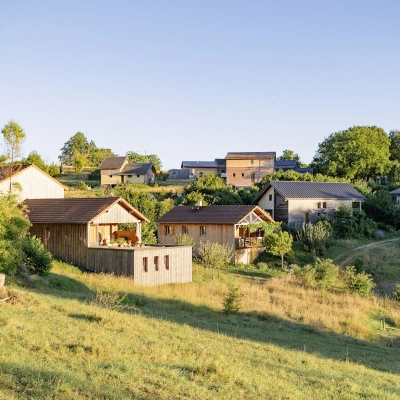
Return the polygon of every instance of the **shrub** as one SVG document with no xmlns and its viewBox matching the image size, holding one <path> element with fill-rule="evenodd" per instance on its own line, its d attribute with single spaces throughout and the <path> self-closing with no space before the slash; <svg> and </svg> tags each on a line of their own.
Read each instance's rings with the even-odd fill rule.
<svg viewBox="0 0 400 400">
<path fill-rule="evenodd" d="M 99 169 L 96 169 L 92 171 L 88 174 L 88 180 L 92 180 L 99 181 L 101 180 L 101 174 Z"/>
<path fill-rule="evenodd" d="M 397 284 L 395 290 L 393 294 L 393 299 L 397 301 L 400 301 L 400 284 Z"/>
<path fill-rule="evenodd" d="M 304 245 L 306 251 L 314 255 L 322 255 L 325 251 L 328 244 L 332 236 L 333 230 L 332 226 L 329 222 L 324 220 L 325 221 L 320 221 L 315 224 L 310 223 L 306 224 L 303 224 L 302 229 L 298 233 L 298 239 L 302 241 Z"/>
<path fill-rule="evenodd" d="M 217 269 L 219 275 L 219 267 L 229 263 L 233 250 L 233 248 L 227 245 L 221 245 L 217 243 L 208 241 L 205 243 L 201 242 L 198 251 L 201 261 L 201 262 L 204 267 L 209 269 L 211 280 L 213 277 L 213 269 Z"/>
<path fill-rule="evenodd" d="M 179 245 L 194 246 L 194 239 L 186 234 L 182 234 L 175 237 L 174 243 L 175 245 Z"/>
<path fill-rule="evenodd" d="M 239 292 L 240 288 L 238 287 L 233 285 L 229 285 L 229 290 L 223 301 L 223 312 L 226 314 L 230 314 L 237 313 L 240 309 L 240 294 Z"/>
<path fill-rule="evenodd" d="M 78 184 L 78 186 L 77 186 L 79 190 L 87 191 L 86 190 L 88 189 L 86 183 L 84 181 L 80 181 Z"/>
<path fill-rule="evenodd" d="M 351 293 L 355 293 L 360 295 L 364 297 L 368 296 L 375 285 L 370 275 L 363 272 L 357 274 L 354 266 L 350 266 L 345 268 L 344 275 L 344 282 L 347 288 Z"/>
<path fill-rule="evenodd" d="M 24 263 L 31 274 L 37 274 L 42 276 L 47 275 L 52 267 L 52 263 L 53 259 L 51 254 L 45 248 L 40 239 L 35 236 L 30 236 L 32 237 L 27 237 L 23 240 L 22 247 L 24 253 L 23 260 Z"/>
<path fill-rule="evenodd" d="M 327 289 L 329 289 L 333 287 L 337 279 L 339 272 L 339 268 L 333 264 L 332 260 L 328 259 L 319 259 L 319 257 L 316 261 L 314 266 L 308 265 L 302 268 L 294 268 L 294 273 L 302 278 L 305 285 L 312 287 L 317 287 Z"/>
</svg>

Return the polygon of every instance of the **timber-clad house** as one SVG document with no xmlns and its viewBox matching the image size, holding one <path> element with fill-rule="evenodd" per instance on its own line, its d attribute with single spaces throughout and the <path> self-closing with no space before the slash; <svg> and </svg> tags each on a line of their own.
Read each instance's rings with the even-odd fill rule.
<svg viewBox="0 0 400 400">
<path fill-rule="evenodd" d="M 30 233 L 40 238 L 47 250 L 51 252 L 54 257 L 73 264 L 86 270 L 96 272 L 110 272 L 118 275 L 133 276 L 135 284 L 152 285 L 181 282 L 190 282 L 192 278 L 192 250 L 190 246 L 141 246 L 141 223 L 149 220 L 122 198 L 111 197 L 109 198 L 70 198 L 48 199 L 26 199 L 25 203 L 28 209 L 28 216 L 32 224 Z M 135 223 L 136 227 L 137 246 L 124 247 L 102 246 L 103 241 L 109 242 L 120 223 Z"/>
<path fill-rule="evenodd" d="M 237 188 L 243 188 L 250 187 L 261 181 L 264 176 L 274 172 L 274 165 L 276 157 L 276 152 L 230 152 L 225 156 L 226 166 L 226 181 L 227 185 Z"/>
<path fill-rule="evenodd" d="M 330 214 L 340 206 L 355 207 L 361 210 L 361 204 L 366 198 L 348 183 L 336 182 L 287 181 L 269 181 L 259 193 L 253 202 L 265 211 L 269 213 L 276 222 L 284 222 L 290 226 L 295 227 L 301 227 L 303 223 L 313 222 L 314 224 L 320 216 L 324 214 Z"/>
<path fill-rule="evenodd" d="M 131 163 L 128 157 L 120 156 L 114 157 L 106 157 L 100 165 L 99 167 L 101 178 L 101 185 L 114 186 L 127 183 L 139 184 L 145 184 L 154 183 L 156 172 L 154 165 L 151 163 Z"/>
<path fill-rule="evenodd" d="M 170 245 L 174 243 L 176 237 L 183 234 L 190 236 L 194 241 L 194 254 L 198 254 L 198 249 L 201 243 L 209 241 L 230 246 L 234 251 L 232 257 L 232 261 L 236 263 L 251 263 L 260 252 L 265 250 L 264 233 L 260 230 L 251 233 L 248 228 L 248 224 L 255 224 L 264 222 L 269 223 L 274 222 L 270 215 L 263 211 L 260 207 L 252 205 L 225 205 L 221 206 L 179 206 L 175 207 L 157 220 L 158 226 L 158 240 L 160 244 L 166 245 Z"/>
</svg>

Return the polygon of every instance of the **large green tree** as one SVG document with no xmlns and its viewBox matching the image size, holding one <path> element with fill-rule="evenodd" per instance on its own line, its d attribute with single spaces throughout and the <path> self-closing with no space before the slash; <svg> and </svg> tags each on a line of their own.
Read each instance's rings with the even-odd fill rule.
<svg viewBox="0 0 400 400">
<path fill-rule="evenodd" d="M 37 151 L 31 151 L 26 159 L 24 159 L 24 163 L 33 164 L 37 166 L 39 168 L 47 173 L 49 168 L 48 167 L 42 158 Z"/>
<path fill-rule="evenodd" d="M 142 155 L 136 152 L 131 151 L 127 151 L 129 152 L 126 152 L 126 156 L 129 158 L 132 163 L 149 163 L 149 162 L 153 164 L 156 170 L 156 171 L 160 171 L 162 167 L 162 163 L 160 158 L 157 155 L 153 154 L 146 155 Z"/>
<path fill-rule="evenodd" d="M 301 164 L 300 157 L 299 155 L 292 150 L 286 149 L 284 149 L 282 155 L 278 157 L 277 156 L 277 160 L 296 160 L 299 165 Z"/>
<path fill-rule="evenodd" d="M 351 180 L 368 180 L 387 173 L 391 166 L 389 149 L 390 141 L 387 135 L 383 129 L 375 126 L 355 126 L 343 131 L 339 131 L 328 136 L 319 146 L 311 165 L 315 173 L 320 173 L 341 178 L 347 178 Z"/>
<path fill-rule="evenodd" d="M 391 130 L 388 136 L 390 141 L 390 145 L 389 149 L 390 153 L 390 158 L 392 161 L 396 161 L 400 162 L 400 131 L 398 130 Z"/>
</svg>

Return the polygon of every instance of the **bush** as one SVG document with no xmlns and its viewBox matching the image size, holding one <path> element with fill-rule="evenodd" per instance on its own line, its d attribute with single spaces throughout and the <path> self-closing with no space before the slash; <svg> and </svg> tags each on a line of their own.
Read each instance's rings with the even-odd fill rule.
<svg viewBox="0 0 400 400">
<path fill-rule="evenodd" d="M 175 237 L 174 243 L 175 245 L 179 245 L 194 246 L 194 239 L 186 234 L 182 234 Z"/>
<path fill-rule="evenodd" d="M 298 233 L 298 239 L 302 241 L 304 245 L 306 251 L 314 255 L 322 255 L 325 251 L 328 244 L 332 236 L 333 230 L 331 225 L 328 221 L 320 221 L 315 224 L 309 223 L 307 224 L 303 224 L 302 229 Z"/>
<path fill-rule="evenodd" d="M 80 181 L 78 184 L 78 186 L 77 186 L 79 190 L 83 190 L 84 191 L 88 190 L 86 183 L 84 181 Z"/>
<path fill-rule="evenodd" d="M 363 272 L 357 274 L 354 266 L 350 266 L 345 268 L 344 275 L 344 282 L 347 288 L 351 293 L 355 293 L 360 295 L 364 297 L 368 296 L 375 285 L 370 275 Z"/>
<path fill-rule="evenodd" d="M 99 169 L 96 169 L 92 171 L 88 174 L 88 180 L 100 181 L 101 179 L 101 174 Z"/>
<path fill-rule="evenodd" d="M 52 263 L 53 259 L 51 254 L 45 248 L 40 239 L 35 236 L 27 237 L 23 240 L 22 247 L 24 253 L 23 260 L 24 263 L 31 274 L 37 274 L 42 276 L 47 275 L 52 267 Z"/>
<path fill-rule="evenodd" d="M 226 314 L 230 314 L 237 313 L 240 309 L 240 294 L 239 292 L 240 288 L 236 286 L 232 285 L 229 285 L 229 291 L 223 301 L 223 312 Z"/>
<path fill-rule="evenodd" d="M 314 266 L 308 265 L 302 268 L 296 268 L 293 270 L 296 275 L 301 276 L 305 285 L 312 287 L 317 287 L 327 289 L 329 289 L 333 287 L 337 279 L 339 272 L 339 268 L 333 264 L 332 260 L 328 259 L 319 259 L 319 257 L 316 261 Z"/>
<path fill-rule="evenodd" d="M 393 299 L 397 301 L 400 301 L 400 284 L 397 284 L 395 290 L 393 294 Z"/>
</svg>

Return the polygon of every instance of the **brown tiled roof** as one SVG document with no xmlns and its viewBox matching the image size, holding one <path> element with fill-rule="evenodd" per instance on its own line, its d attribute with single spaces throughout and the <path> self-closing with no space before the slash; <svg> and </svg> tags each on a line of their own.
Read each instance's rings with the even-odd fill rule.
<svg viewBox="0 0 400 400">
<path fill-rule="evenodd" d="M 152 163 L 132 163 L 134 164 L 129 164 L 125 166 L 121 172 L 118 174 L 123 175 L 142 175 L 147 174 L 150 169 L 152 169 L 154 173 L 156 172 L 154 167 Z"/>
<path fill-rule="evenodd" d="M 21 171 L 29 167 L 31 165 L 16 165 L 12 167 L 10 166 L 4 166 L 0 167 L 0 181 L 2 181 L 10 177 L 10 175 L 12 176 Z"/>
<path fill-rule="evenodd" d="M 271 217 L 258 206 L 250 205 L 223 205 L 219 206 L 179 206 L 175 207 L 156 221 L 159 223 L 186 223 L 229 224 L 235 224 L 240 222 L 245 217 L 253 211 L 261 218 L 267 221 L 272 221 Z"/>
<path fill-rule="evenodd" d="M 100 165 L 99 168 L 100 170 L 105 169 L 117 169 L 121 168 L 127 158 L 126 156 L 117 156 L 113 157 L 106 157 Z"/>
<path fill-rule="evenodd" d="M 118 203 L 128 211 L 140 219 L 149 222 L 147 218 L 121 198 L 115 197 L 107 198 L 83 198 L 31 199 L 27 199 L 23 202 L 27 205 L 29 211 L 28 214 L 29 220 L 33 223 L 58 223 L 81 224 L 87 224 L 114 204 Z"/>
<path fill-rule="evenodd" d="M 271 158 L 275 159 L 276 157 L 276 152 L 228 152 L 226 156 L 225 157 L 226 160 L 231 159 L 261 159 L 271 159 Z"/>
</svg>

